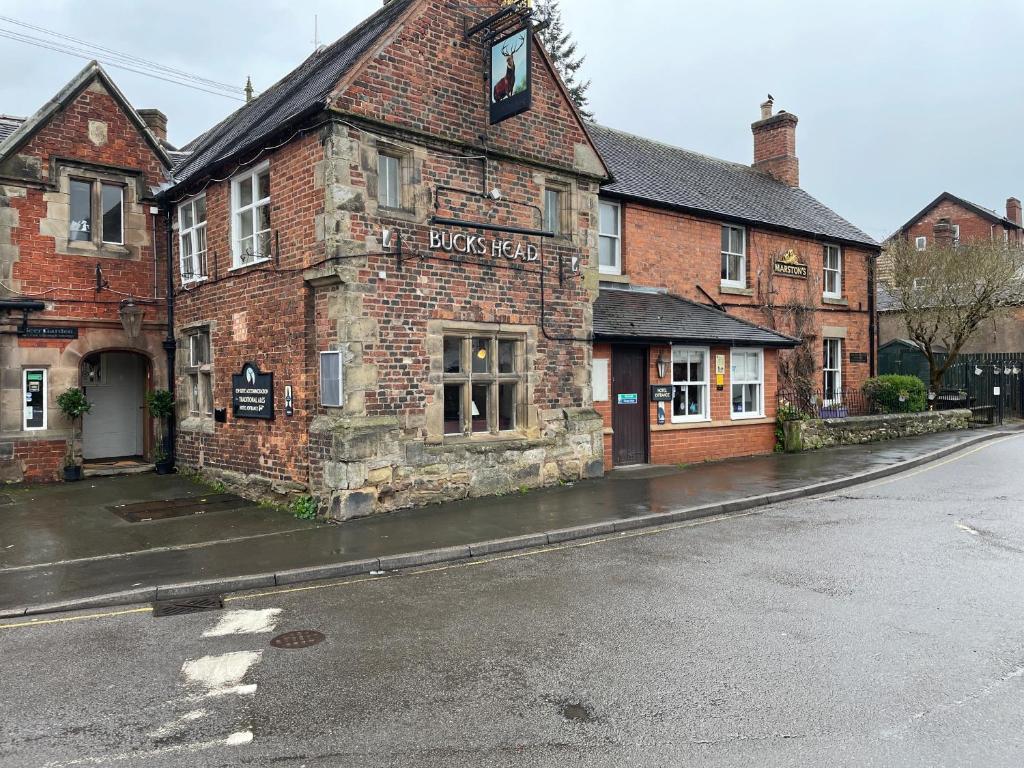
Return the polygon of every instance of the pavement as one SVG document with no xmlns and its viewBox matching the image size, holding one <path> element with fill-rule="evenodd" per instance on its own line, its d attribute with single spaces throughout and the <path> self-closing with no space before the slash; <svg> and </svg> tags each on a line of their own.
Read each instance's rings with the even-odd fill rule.
<svg viewBox="0 0 1024 768">
<path fill-rule="evenodd" d="M 995 429 L 953 432 L 797 454 L 778 454 L 680 467 L 650 466 L 617 470 L 600 479 L 519 494 L 454 502 L 334 524 L 294 519 L 286 513 L 222 494 L 179 476 L 136 475 L 0 491 L 0 617 L 152 601 L 273 586 L 457 560 L 739 510 L 830 491 L 911 468 L 1004 432 Z M 147 501 L 158 511 L 179 504 L 194 504 L 202 514 L 129 522 L 116 513 Z"/>
<path fill-rule="evenodd" d="M 1024 764 L 1024 585 L 1023 434 L 985 441 L 917 469 L 812 498 L 451 563 L 227 595 L 224 610 L 158 618 L 145 606 L 0 620 L 0 766 L 77 766 L 350 768 L 608 768 L 660 766 L 834 768 L 1018 768 Z M 323 641 L 305 648 L 279 647 L 271 639 L 297 630 L 316 630 Z"/>
</svg>

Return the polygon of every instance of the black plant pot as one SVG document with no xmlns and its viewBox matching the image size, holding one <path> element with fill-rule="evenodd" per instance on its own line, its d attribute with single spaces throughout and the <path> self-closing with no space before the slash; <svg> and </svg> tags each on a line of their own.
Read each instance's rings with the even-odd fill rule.
<svg viewBox="0 0 1024 768">
<path fill-rule="evenodd" d="M 64 481 L 71 482 L 80 481 L 82 478 L 82 467 L 77 465 L 73 466 L 65 466 L 63 472 Z"/>
<path fill-rule="evenodd" d="M 169 460 L 155 461 L 155 470 L 158 475 L 165 475 L 170 474 L 173 470 L 173 463 Z"/>
</svg>

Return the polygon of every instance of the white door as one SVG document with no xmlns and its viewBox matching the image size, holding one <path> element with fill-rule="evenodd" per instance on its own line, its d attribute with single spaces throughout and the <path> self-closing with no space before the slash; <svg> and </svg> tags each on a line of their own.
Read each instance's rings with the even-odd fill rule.
<svg viewBox="0 0 1024 768">
<path fill-rule="evenodd" d="M 145 363 L 142 357 L 133 353 L 111 352 L 100 354 L 98 371 L 95 365 L 95 358 L 86 362 L 83 387 L 92 409 L 83 417 L 83 458 L 88 459 L 140 456 L 144 453 L 143 432 L 144 415 L 143 396 L 145 381 Z"/>
</svg>

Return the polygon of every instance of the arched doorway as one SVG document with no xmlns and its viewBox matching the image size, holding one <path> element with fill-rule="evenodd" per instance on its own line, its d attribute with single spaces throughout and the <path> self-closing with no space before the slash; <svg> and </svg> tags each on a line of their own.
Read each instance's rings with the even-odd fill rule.
<svg viewBox="0 0 1024 768">
<path fill-rule="evenodd" d="M 105 351 L 90 354 L 83 358 L 81 369 L 82 387 L 92 407 L 83 418 L 82 433 L 82 455 L 85 460 L 143 457 L 146 451 L 146 414 L 144 397 L 149 376 L 149 360 L 142 354 L 124 351 Z"/>
</svg>

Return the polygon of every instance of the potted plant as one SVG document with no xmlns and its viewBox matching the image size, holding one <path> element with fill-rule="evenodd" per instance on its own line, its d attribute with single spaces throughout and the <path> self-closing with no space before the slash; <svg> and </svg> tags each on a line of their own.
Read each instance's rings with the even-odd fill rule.
<svg viewBox="0 0 1024 768">
<path fill-rule="evenodd" d="M 152 417 L 156 419 L 157 429 L 157 444 L 153 452 L 155 466 L 157 474 L 163 475 L 171 472 L 173 467 L 169 454 L 169 447 L 166 440 L 166 427 L 167 419 L 173 416 L 175 405 L 173 394 L 169 391 L 164 389 L 156 389 L 148 392 L 146 396 L 146 403 Z"/>
<path fill-rule="evenodd" d="M 91 409 L 91 405 L 86 398 L 85 393 L 80 389 L 76 387 L 63 392 L 57 399 L 57 404 L 63 415 L 72 423 L 72 437 L 66 453 L 64 472 L 64 481 L 79 481 L 82 477 L 82 469 L 77 456 L 77 444 L 78 440 L 77 427 L 78 420 Z"/>
</svg>

